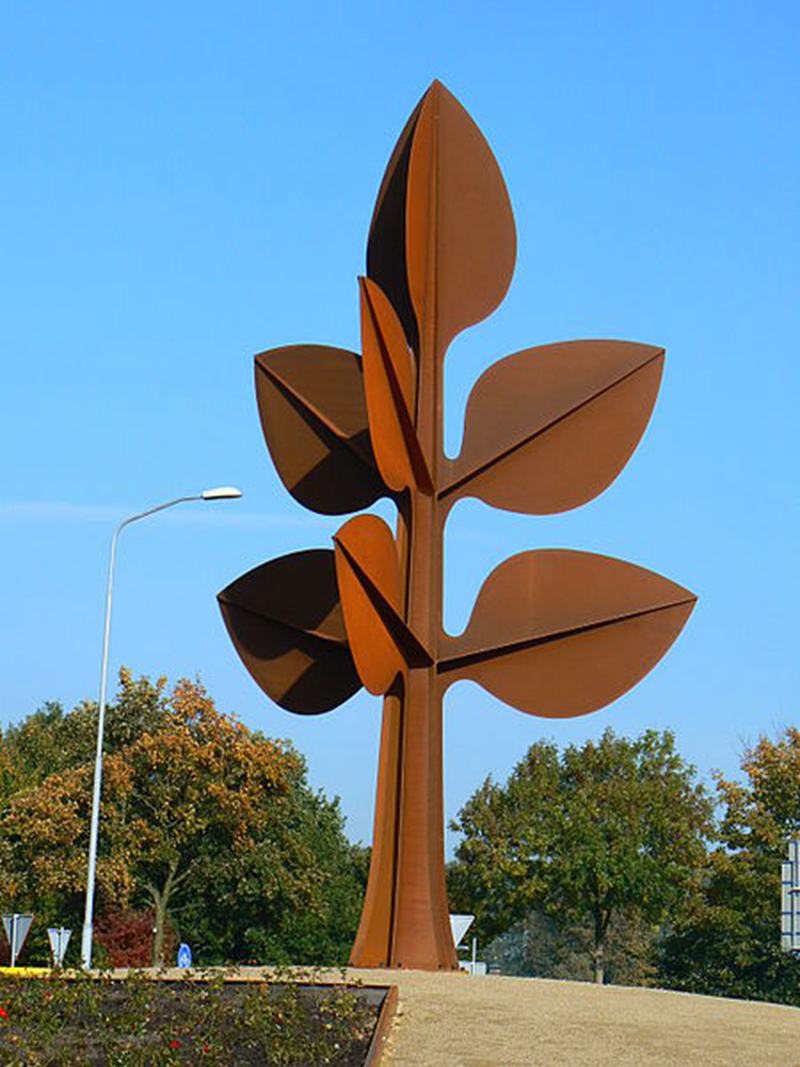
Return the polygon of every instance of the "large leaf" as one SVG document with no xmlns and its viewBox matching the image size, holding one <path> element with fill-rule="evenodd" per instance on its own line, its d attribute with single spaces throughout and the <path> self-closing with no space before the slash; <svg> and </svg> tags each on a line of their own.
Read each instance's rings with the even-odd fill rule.
<svg viewBox="0 0 800 1067">
<path fill-rule="evenodd" d="M 484 319 L 501 303 L 512 278 L 516 253 L 516 234 L 510 202 L 500 169 L 482 133 L 461 104 L 439 83 L 435 81 L 424 97 L 411 138 L 406 209 L 406 257 L 409 288 L 423 348 L 432 347 L 437 356 L 443 356 L 451 340 L 466 327 Z"/>
<path fill-rule="evenodd" d="M 647 425 L 660 384 L 664 355 L 663 349 L 624 341 L 590 340 L 559 343 L 527 349 L 494 363 L 477 381 L 468 400 L 462 449 L 458 458 L 447 465 L 440 498 L 474 496 L 491 505 L 513 511 L 541 514 L 563 511 L 581 505 L 603 491 L 625 465 Z"/>
<path fill-rule="evenodd" d="M 397 675 L 406 666 L 430 666 L 433 660 L 412 633 L 403 619 L 401 605 L 401 577 L 396 542 L 387 524 L 376 515 L 363 515 L 349 520 L 334 536 L 337 577 L 348 639 L 359 675 L 366 688 L 376 696 L 388 691 Z"/>
<path fill-rule="evenodd" d="M 386 169 L 377 197 L 370 228 L 367 250 L 367 273 L 386 293 L 401 320 L 409 346 L 416 351 L 418 343 L 418 330 L 409 292 L 406 264 L 406 213 L 408 169 L 413 134 L 425 96 L 423 96 L 408 120 L 395 146 Z"/>
<path fill-rule="evenodd" d="M 673 582 L 643 568 L 608 557 L 569 550 L 542 550 L 518 553 L 497 567 L 484 582 L 465 633 L 457 637 L 445 636 L 438 668 L 445 686 L 458 679 L 471 679 L 519 710 L 547 717 L 563 717 L 585 714 L 606 705 L 632 687 L 659 661 L 678 635 L 696 602 L 695 596 Z"/>
<path fill-rule="evenodd" d="M 363 365 L 370 435 L 377 464 L 386 484 L 395 491 L 411 488 L 420 488 L 429 493 L 433 490 L 430 472 L 418 439 L 414 423 L 415 369 L 402 326 L 389 300 L 377 284 L 369 279 L 360 279 Z"/>
<path fill-rule="evenodd" d="M 354 694 L 361 686 L 347 642 L 335 574 L 334 553 L 329 548 L 297 552 L 266 563 L 244 574 L 218 594 L 218 602 L 229 634 L 244 664 L 256 682 L 270 698 L 287 710 L 303 714 L 315 714 L 333 709 Z"/>
<path fill-rule="evenodd" d="M 361 359 L 356 353 L 320 345 L 294 345 L 271 350 L 257 356 L 255 362 L 256 393 L 263 431 L 273 460 L 284 485 L 301 504 L 323 514 L 341 514 L 365 508 L 388 492 L 377 470 L 369 436 Z"/>
</svg>

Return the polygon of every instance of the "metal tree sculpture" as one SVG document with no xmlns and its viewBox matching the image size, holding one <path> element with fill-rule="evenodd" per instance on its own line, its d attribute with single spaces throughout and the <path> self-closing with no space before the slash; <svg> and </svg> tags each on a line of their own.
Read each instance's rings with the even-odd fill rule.
<svg viewBox="0 0 800 1067">
<path fill-rule="evenodd" d="M 597 496 L 626 464 L 649 419 L 662 374 L 663 349 L 620 341 L 572 341 L 523 350 L 496 362 L 477 382 L 468 401 L 461 454 L 452 460 L 443 452 L 443 359 L 456 334 L 488 316 L 501 302 L 512 277 L 516 244 L 512 211 L 503 179 L 491 150 L 469 115 L 445 88 L 435 81 L 409 119 L 392 154 L 374 209 L 367 250 L 367 277 L 359 280 L 363 354 L 311 344 L 274 349 L 256 357 L 256 388 L 264 435 L 282 480 L 298 501 L 319 513 L 338 514 L 367 507 L 383 495 L 394 499 L 399 513 L 397 535 L 374 514 L 348 520 L 334 537 L 334 548 L 291 553 L 248 572 L 218 595 L 228 632 L 248 670 L 269 696 L 289 711 L 307 714 L 331 710 L 363 685 L 384 700 L 372 857 L 367 891 L 351 964 L 452 969 L 458 964 L 449 927 L 443 857 L 442 698 L 451 683 L 468 678 L 522 711 L 552 718 L 586 714 L 617 698 L 645 675 L 668 649 L 693 609 L 694 595 L 657 574 L 608 557 L 570 550 L 527 551 L 506 560 L 485 580 L 464 633 L 452 636 L 442 628 L 443 529 L 452 504 L 468 495 L 509 511 L 543 515 L 573 508 Z"/>
</svg>

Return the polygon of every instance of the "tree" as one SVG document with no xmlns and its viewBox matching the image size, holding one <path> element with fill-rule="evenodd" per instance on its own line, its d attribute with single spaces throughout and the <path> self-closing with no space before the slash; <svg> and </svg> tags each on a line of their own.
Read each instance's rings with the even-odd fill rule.
<svg viewBox="0 0 800 1067">
<path fill-rule="evenodd" d="M 92 763 L 95 755 L 98 710 L 96 702 L 85 700 L 67 714 L 59 703 L 50 701 L 16 725 L 9 725 L 4 733 L 0 733 L 0 798 L 36 785 L 52 774 Z M 130 671 L 124 667 L 120 670 L 120 684 L 115 703 L 108 707 L 104 736 L 104 753 L 109 756 L 144 733 L 158 728 L 166 712 L 166 679 L 162 677 L 153 683 L 145 677 L 134 679 Z M 4 778 L 3 768 L 8 768 Z"/>
<path fill-rule="evenodd" d="M 163 965 L 163 939 L 167 915 L 174 900 L 203 864 L 208 852 L 240 854 L 251 850 L 277 802 L 288 793 L 298 756 L 278 743 L 254 737 L 243 725 L 219 713 L 201 686 L 184 680 L 178 683 L 168 703 L 168 715 L 155 733 L 146 732 L 106 761 L 106 775 L 109 833 L 115 852 L 127 857 L 139 895 L 145 891 L 154 909 L 153 965 Z"/>
<path fill-rule="evenodd" d="M 202 874 L 203 895 L 194 894 L 178 917 L 181 932 L 189 932 L 208 958 L 221 962 L 227 959 L 281 963 L 345 963 L 356 927 L 365 888 L 368 859 L 365 849 L 346 843 L 339 804 L 310 789 L 305 782 L 299 774 L 281 819 L 274 819 L 249 850 L 209 857 L 207 870 Z"/>
<path fill-rule="evenodd" d="M 580 748 L 570 745 L 561 756 L 553 742 L 534 743 L 503 787 L 488 780 L 465 805 L 452 827 L 463 834 L 451 883 L 455 904 L 475 912 L 484 938 L 504 932 L 535 910 L 545 911 L 563 924 L 589 922 L 593 980 L 604 981 L 606 943 L 612 922 L 636 915 L 648 923 L 658 923 L 682 900 L 704 860 L 711 828 L 712 804 L 690 766 L 676 753 L 672 734 L 647 731 L 635 740 L 618 737 L 608 728 L 598 742 L 590 741 Z"/>
<path fill-rule="evenodd" d="M 583 981 L 589 981 L 593 978 L 591 965 L 592 923 L 587 921 L 565 924 L 542 912 L 533 911 L 521 922 L 482 947 L 482 955 L 489 964 L 498 964 L 503 974 Z M 649 923 L 635 913 L 623 912 L 610 921 L 605 948 L 605 980 L 616 985 L 641 986 L 654 984 L 656 975 L 655 950 L 659 927 Z"/>
<path fill-rule="evenodd" d="M 202 686 L 182 679 L 170 693 L 163 678 L 154 684 L 124 671 L 116 704 L 109 709 L 109 743 L 105 759 L 97 876 L 98 918 L 153 909 L 153 963 L 164 962 L 164 935 L 169 918 L 209 962 L 255 957 L 304 962 L 342 963 L 355 929 L 364 884 L 363 856 L 346 841 L 339 805 L 308 788 L 304 759 L 287 743 L 270 740 L 217 710 Z M 96 728 L 96 707 L 87 703 L 70 712 L 37 713 L 5 735 L 0 756 L 28 753 L 23 786 L 0 801 L 0 904 L 36 910 L 44 920 L 79 925 L 85 884 L 93 751 L 87 741 Z M 59 768 L 47 774 L 50 760 Z"/>
<path fill-rule="evenodd" d="M 781 950 L 779 921 L 780 861 L 786 857 L 788 839 L 800 836 L 800 730 L 790 726 L 776 741 L 763 737 L 742 756 L 743 781 L 732 781 L 716 775 L 718 796 L 724 811 L 720 827 L 720 845 L 711 855 L 701 886 L 677 915 L 661 947 L 659 966 L 661 982 L 687 991 L 800 1004 L 800 962 Z"/>
</svg>

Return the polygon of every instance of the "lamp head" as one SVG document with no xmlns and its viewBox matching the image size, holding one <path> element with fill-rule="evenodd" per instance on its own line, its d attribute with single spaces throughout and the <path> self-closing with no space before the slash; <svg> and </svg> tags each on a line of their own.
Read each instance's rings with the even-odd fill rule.
<svg viewBox="0 0 800 1067">
<path fill-rule="evenodd" d="M 243 494 L 239 488 L 231 486 L 222 486 L 201 491 L 201 496 L 202 500 L 216 500 L 240 498 Z"/>
</svg>

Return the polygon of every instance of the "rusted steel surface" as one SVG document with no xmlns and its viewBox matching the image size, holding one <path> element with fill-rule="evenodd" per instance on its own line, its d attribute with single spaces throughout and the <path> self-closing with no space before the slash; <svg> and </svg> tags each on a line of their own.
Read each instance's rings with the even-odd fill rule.
<svg viewBox="0 0 800 1067">
<path fill-rule="evenodd" d="M 385 987 L 368 987 L 360 986 L 354 987 L 357 992 L 363 988 L 368 990 L 385 988 L 385 992 L 380 1005 L 378 1016 L 364 1063 L 364 1067 L 376 1067 L 382 1063 L 388 1037 L 397 1012 L 399 997 L 399 991 L 396 985 Z"/>
<path fill-rule="evenodd" d="M 452 504 L 470 495 L 503 509 L 541 515 L 580 506 L 602 492 L 623 468 L 646 427 L 659 386 L 665 353 L 659 347 L 612 340 L 573 341 L 526 349 L 497 361 L 478 379 L 467 404 L 462 452 L 452 460 L 443 451 L 443 359 L 457 333 L 484 318 L 502 301 L 513 274 L 516 246 L 513 216 L 502 175 L 487 143 L 463 107 L 437 82 L 414 110 L 392 154 L 375 206 L 367 248 L 367 277 L 359 280 L 363 356 L 323 346 L 292 346 L 263 353 L 255 359 L 258 400 L 266 441 L 285 486 L 304 506 L 333 515 L 359 509 L 386 495 L 398 505 L 397 533 L 374 514 L 351 518 L 334 536 L 334 551 L 298 553 L 256 568 L 219 594 L 226 625 L 248 670 L 267 693 L 289 710 L 307 714 L 333 708 L 362 684 L 384 700 L 371 867 L 361 921 L 351 957 L 352 965 L 455 969 L 444 874 L 442 775 L 442 696 L 452 682 L 468 678 L 522 711 L 552 718 L 585 714 L 614 700 L 647 673 L 673 642 L 694 606 L 694 594 L 650 571 L 609 557 L 562 549 L 523 552 L 504 562 L 485 580 L 464 633 L 448 635 L 442 625 L 443 529 Z"/>
<path fill-rule="evenodd" d="M 243 662 L 256 682 L 274 701 L 287 710 L 303 714 L 315 714 L 333 709 L 361 688 L 346 635 L 336 579 L 334 553 L 327 548 L 293 553 L 261 565 L 238 578 L 218 595 L 218 602 L 229 634 Z"/>
<path fill-rule="evenodd" d="M 359 926 L 350 958 L 355 966 L 388 966 L 392 956 L 391 948 L 395 923 L 398 842 L 400 838 L 400 819 L 399 800 L 402 794 L 403 751 L 406 734 L 404 727 L 405 694 L 401 681 L 384 697 L 370 870 Z"/>
<path fill-rule="evenodd" d="M 580 716 L 604 706 L 632 687 L 658 662 L 682 628 L 696 600 L 693 594 L 655 573 L 613 558 L 570 550 L 541 550 L 520 553 L 503 562 L 488 576 L 481 589 L 465 632 L 458 638 L 443 636 L 437 668 L 444 687 L 462 678 L 476 681 L 502 700 L 525 712 L 550 717 Z"/>
<path fill-rule="evenodd" d="M 361 680 L 373 695 L 384 695 L 405 666 L 430 667 L 434 660 L 404 620 L 401 601 L 401 574 L 395 539 L 386 523 L 375 515 L 363 515 L 349 520 L 334 537 L 336 569 L 349 643 Z"/>
<path fill-rule="evenodd" d="M 445 462 L 439 495 L 443 499 L 475 496 L 496 507 L 532 515 L 561 512 L 590 501 L 611 483 L 629 459 L 647 425 L 658 392 L 664 361 L 663 349 L 621 341 L 574 341 L 529 349 L 501 359 L 487 369 L 474 386 L 468 400 L 462 448 L 457 460 Z"/>
<path fill-rule="evenodd" d="M 416 432 L 414 415 L 416 378 L 413 357 L 406 340 L 402 325 L 387 297 L 375 282 L 365 278 L 360 280 L 361 292 L 363 361 L 367 408 L 369 412 L 370 435 L 378 467 L 387 485 L 395 491 L 418 488 L 429 493 L 434 490 L 431 474 Z"/>
<path fill-rule="evenodd" d="M 442 359 L 449 344 L 460 331 L 486 318 L 501 302 L 510 284 L 516 257 L 516 233 L 510 201 L 500 169 L 485 138 L 463 107 L 443 86 L 435 83 L 423 100 L 412 140 L 407 183 L 405 242 L 408 286 L 420 333 L 420 352 Z M 432 344 L 434 350 L 424 353 L 425 348 Z"/>
<path fill-rule="evenodd" d="M 287 489 L 302 504 L 312 510 L 327 514 L 341 514 L 367 507 L 388 491 L 377 471 L 369 434 L 361 357 L 354 352 L 318 345 L 295 345 L 272 350 L 258 355 L 255 361 L 256 393 L 263 432 L 277 470 Z"/>
</svg>

